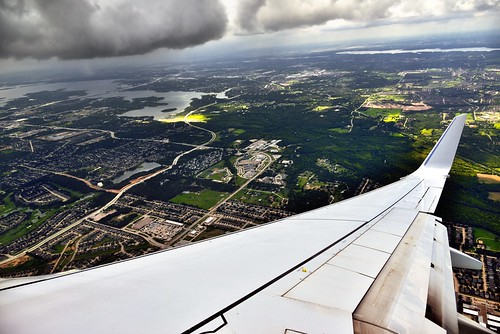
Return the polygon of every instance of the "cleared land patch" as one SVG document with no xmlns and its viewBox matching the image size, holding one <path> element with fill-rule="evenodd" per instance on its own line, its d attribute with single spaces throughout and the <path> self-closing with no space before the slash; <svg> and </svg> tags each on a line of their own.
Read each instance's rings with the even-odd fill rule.
<svg viewBox="0 0 500 334">
<path fill-rule="evenodd" d="M 477 176 L 480 183 L 487 184 L 493 184 L 500 183 L 500 176 L 496 175 L 486 174 L 477 173 Z"/>
<path fill-rule="evenodd" d="M 499 202 L 500 202 L 500 192 L 489 192 L 489 194 L 488 198 L 494 201 Z"/>
</svg>

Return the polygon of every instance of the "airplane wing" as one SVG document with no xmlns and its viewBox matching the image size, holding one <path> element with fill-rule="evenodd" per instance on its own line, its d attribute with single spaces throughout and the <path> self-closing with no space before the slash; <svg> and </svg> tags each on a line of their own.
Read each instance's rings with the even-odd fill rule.
<svg viewBox="0 0 500 334">
<path fill-rule="evenodd" d="M 392 184 L 342 202 L 233 234 L 125 261 L 55 277 L 44 277 L 7 284 L 0 290 L 0 331 L 7 333 L 304 333 L 446 333 L 459 333 L 451 266 L 481 269 L 481 262 L 449 248 L 446 228 L 440 224 L 440 218 L 433 216 L 447 176 L 452 164 L 465 121 L 463 114 L 454 119 L 422 165 L 416 172 Z"/>
</svg>

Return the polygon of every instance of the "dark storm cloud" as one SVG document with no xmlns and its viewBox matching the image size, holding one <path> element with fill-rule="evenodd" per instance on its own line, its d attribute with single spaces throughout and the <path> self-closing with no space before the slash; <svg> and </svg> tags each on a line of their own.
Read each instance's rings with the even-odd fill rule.
<svg viewBox="0 0 500 334">
<path fill-rule="evenodd" d="M 159 48 L 171 48 L 178 49 L 201 44 L 222 37 L 226 29 L 227 19 L 225 9 L 218 0 L 160 0 L 103 0 L 99 1 L 83 0 L 0 0 L 0 58 L 14 57 L 19 58 L 31 57 L 40 59 L 54 57 L 65 59 L 76 59 L 143 54 Z"/>
<path fill-rule="evenodd" d="M 238 4 L 237 15 L 240 27 L 248 31 L 254 31 L 257 27 L 257 18 L 256 16 L 260 8 L 266 4 L 266 0 L 241 0 Z"/>
<path fill-rule="evenodd" d="M 370 0 L 244 0 L 239 3 L 238 16 L 238 24 L 243 32 L 256 33 L 320 25 L 332 20 L 343 20 L 371 25 L 377 25 L 377 21 L 387 22 L 396 21 L 404 23 L 406 20 L 427 22 L 445 17 L 449 18 L 475 15 L 482 12 L 495 11 L 499 9 L 500 0 Z"/>
</svg>

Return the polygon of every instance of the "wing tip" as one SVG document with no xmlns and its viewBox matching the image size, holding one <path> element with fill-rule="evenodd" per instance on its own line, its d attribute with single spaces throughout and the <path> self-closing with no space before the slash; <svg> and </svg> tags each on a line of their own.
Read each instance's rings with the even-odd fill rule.
<svg viewBox="0 0 500 334">
<path fill-rule="evenodd" d="M 453 118 L 453 119 L 419 168 L 414 174 L 419 175 L 417 176 L 428 175 L 430 171 L 435 176 L 447 176 L 452 166 L 466 120 L 467 114 L 462 114 Z"/>
</svg>

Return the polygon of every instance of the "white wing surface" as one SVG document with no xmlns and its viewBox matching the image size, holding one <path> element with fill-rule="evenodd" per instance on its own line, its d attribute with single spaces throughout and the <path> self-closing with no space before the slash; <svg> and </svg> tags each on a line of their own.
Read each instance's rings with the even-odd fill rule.
<svg viewBox="0 0 500 334">
<path fill-rule="evenodd" d="M 0 291 L 0 332 L 9 333 L 310 333 L 459 333 L 451 268 L 451 260 L 446 230 L 433 215 L 454 157 L 465 121 L 464 115 L 455 118 L 422 165 L 416 172 L 393 184 L 336 204 L 230 235 L 117 263 L 52 278 L 48 277 L 7 286 Z M 480 262 L 455 252 L 453 258 L 463 266 L 480 268 Z"/>
</svg>

